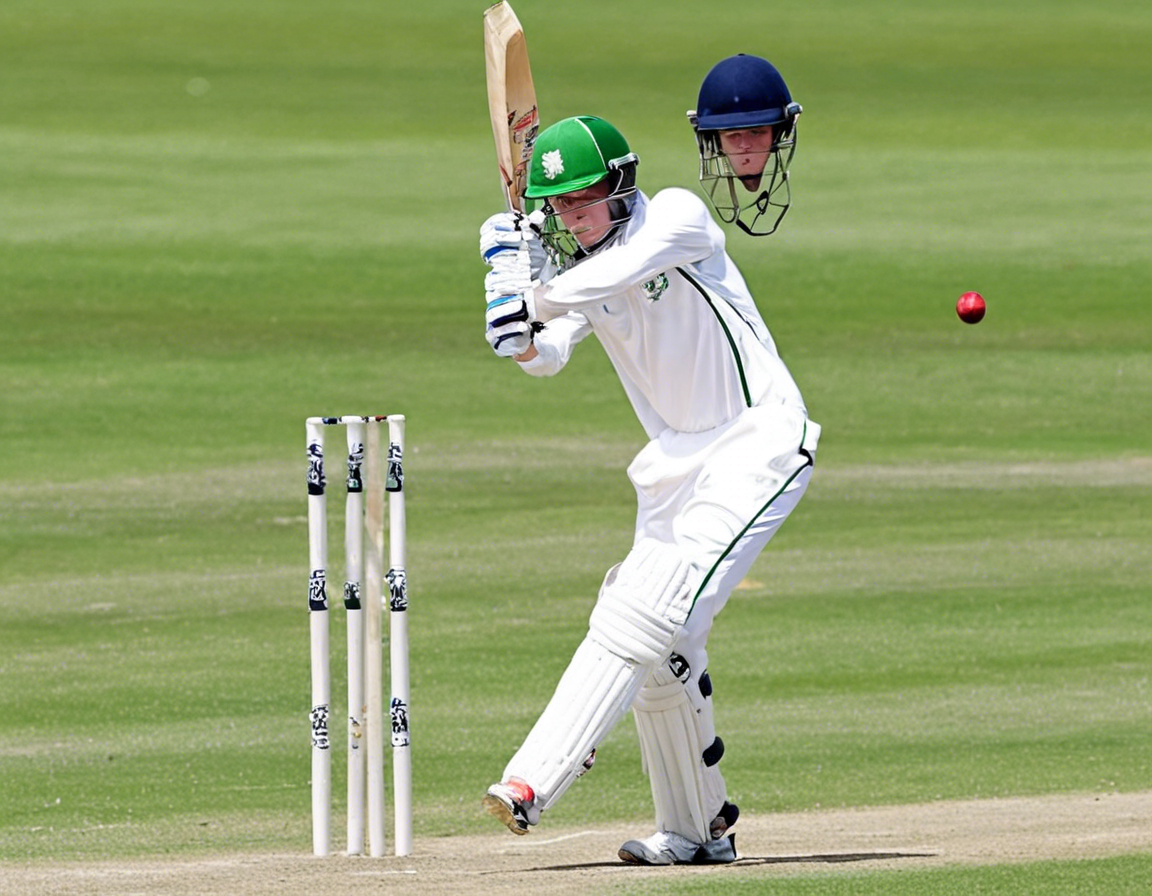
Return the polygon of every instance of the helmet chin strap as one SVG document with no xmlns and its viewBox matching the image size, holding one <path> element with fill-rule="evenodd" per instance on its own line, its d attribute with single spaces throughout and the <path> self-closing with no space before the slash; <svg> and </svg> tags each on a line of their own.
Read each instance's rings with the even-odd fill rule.
<svg viewBox="0 0 1152 896">
<path fill-rule="evenodd" d="M 747 234 L 754 236 L 763 236 L 770 235 L 775 232 L 791 204 L 779 205 L 772 205 L 768 192 L 762 192 L 753 203 L 746 205 L 740 209 L 735 221 L 736 225 Z M 759 221 L 767 215 L 769 215 L 772 208 L 779 208 L 779 213 L 768 229 L 757 228 Z M 745 214 L 755 208 L 755 215 Z M 744 218 L 751 217 L 751 221 L 747 224 Z"/>
<path fill-rule="evenodd" d="M 612 227 L 604 236 L 591 246 L 587 247 L 580 245 L 578 249 L 573 253 L 573 261 L 579 261 L 592 255 L 609 244 L 615 237 L 618 233 L 621 225 L 617 224 Z"/>
<path fill-rule="evenodd" d="M 610 212 L 610 218 L 613 223 L 609 230 L 591 246 L 586 248 L 582 246 L 575 256 L 577 260 L 590 256 L 611 243 L 620 232 L 622 227 L 631 218 L 631 204 L 626 199 L 618 197 L 610 197 L 607 201 Z"/>
</svg>

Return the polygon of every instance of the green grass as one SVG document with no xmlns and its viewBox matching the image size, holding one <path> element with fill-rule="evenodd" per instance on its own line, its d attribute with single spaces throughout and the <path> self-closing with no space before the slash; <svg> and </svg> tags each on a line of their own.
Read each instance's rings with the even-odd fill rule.
<svg viewBox="0 0 1152 896">
<path fill-rule="evenodd" d="M 308 845 L 307 654 L 302 420 L 307 414 L 398 409 L 408 415 L 412 677 L 418 837 L 484 830 L 475 802 L 532 722 L 581 634 L 602 573 L 630 542 L 634 499 L 623 470 L 643 439 L 601 350 L 586 343 L 560 378 L 538 382 L 493 359 L 481 339 L 476 226 L 499 205 L 483 86 L 479 3 L 447 2 L 395 9 L 367 2 L 142 3 L 11 0 L 0 11 L 0 372 L 5 473 L 0 480 L 0 715 L 0 861 L 254 849 L 304 851 Z M 1146 789 L 1152 520 L 1152 312 L 1148 303 L 1152 128 L 1148 15 L 1124 1 L 1048 3 L 1042 21 L 1024 0 L 933 8 L 906 2 L 810 3 L 749 15 L 747 4 L 720 2 L 689 16 L 647 0 L 616 9 L 608 29 L 577 7 L 522 8 L 545 120 L 586 111 L 607 115 L 641 154 L 641 186 L 694 185 L 694 145 L 683 118 L 707 69 L 755 25 L 764 36 L 745 48 L 774 58 L 805 108 L 793 173 L 796 204 L 781 232 L 766 241 L 730 234 L 730 245 L 824 434 L 811 492 L 718 620 L 711 651 L 729 787 L 747 812 L 995 796 Z M 1046 892 L 1056 884 L 1122 893 L 1148 866 L 1137 856 L 1100 862 L 772 881 L 780 892 Z M 556 824 L 650 818 L 630 722 L 604 743 L 596 770 L 554 810 Z M 969 288 L 985 294 L 990 312 L 978 328 L 958 323 L 951 304 Z"/>
</svg>

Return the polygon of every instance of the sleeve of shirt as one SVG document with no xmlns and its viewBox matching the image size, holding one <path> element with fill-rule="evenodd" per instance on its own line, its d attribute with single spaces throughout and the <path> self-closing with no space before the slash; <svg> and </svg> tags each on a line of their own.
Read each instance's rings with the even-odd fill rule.
<svg viewBox="0 0 1152 896">
<path fill-rule="evenodd" d="M 535 295 L 536 311 L 539 319 L 545 321 L 604 302 L 626 289 L 646 282 L 660 273 L 682 265 L 691 264 L 724 250 L 724 234 L 712 219 L 702 200 L 690 191 L 678 188 L 670 188 L 662 191 L 648 201 L 643 222 L 620 244 L 611 246 L 562 273 L 537 289 Z"/>
<path fill-rule="evenodd" d="M 542 331 L 535 335 L 533 342 L 537 350 L 537 356 L 530 361 L 518 362 L 522 370 L 534 376 L 542 377 L 555 375 L 566 365 L 575 346 L 592 332 L 591 326 L 583 315 L 575 312 L 550 320 Z"/>
</svg>

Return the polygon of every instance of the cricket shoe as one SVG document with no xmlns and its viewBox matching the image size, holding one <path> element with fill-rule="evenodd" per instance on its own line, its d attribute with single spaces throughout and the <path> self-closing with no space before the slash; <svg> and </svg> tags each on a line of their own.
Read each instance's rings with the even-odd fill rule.
<svg viewBox="0 0 1152 896">
<path fill-rule="evenodd" d="M 736 858 L 734 835 L 701 844 L 673 832 L 659 832 L 643 840 L 631 840 L 624 843 L 618 851 L 619 858 L 628 863 L 640 865 L 704 864 L 724 864 L 733 862 Z"/>
<path fill-rule="evenodd" d="M 515 834 L 520 835 L 528 834 L 528 827 L 539 823 L 540 811 L 535 805 L 535 794 L 530 785 L 518 778 L 511 778 L 507 781 L 490 786 L 483 800 L 483 807 Z"/>
</svg>

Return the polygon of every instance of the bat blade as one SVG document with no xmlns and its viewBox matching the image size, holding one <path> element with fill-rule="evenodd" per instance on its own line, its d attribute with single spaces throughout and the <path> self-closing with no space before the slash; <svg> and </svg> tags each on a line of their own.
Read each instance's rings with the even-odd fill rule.
<svg viewBox="0 0 1152 896">
<path fill-rule="evenodd" d="M 487 87 L 490 116 L 501 183 L 508 210 L 528 212 L 524 196 L 531 153 L 539 128 L 539 116 L 524 34 L 518 18 L 506 0 L 501 0 L 484 12 L 484 37 Z"/>
</svg>

